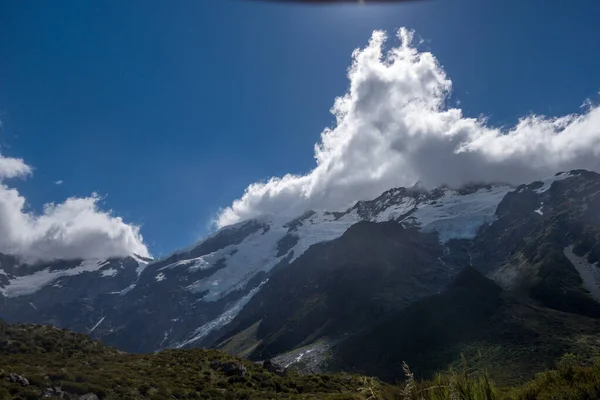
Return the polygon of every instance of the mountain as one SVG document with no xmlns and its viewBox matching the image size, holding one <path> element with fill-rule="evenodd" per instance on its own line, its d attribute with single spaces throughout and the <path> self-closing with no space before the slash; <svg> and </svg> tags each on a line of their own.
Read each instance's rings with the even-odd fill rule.
<svg viewBox="0 0 600 400">
<path fill-rule="evenodd" d="M 370 326 L 334 347 L 330 368 L 378 376 L 388 381 L 394 381 L 403 374 L 402 363 L 407 362 L 419 377 L 433 377 L 437 372 L 446 370 L 450 367 L 460 371 L 463 355 L 476 367 L 485 368 L 493 381 L 504 384 L 517 384 L 534 377 L 535 373 L 551 368 L 563 354 L 573 353 L 590 358 L 600 356 L 600 319 L 560 311 L 546 307 L 502 289 L 492 281 L 470 267 L 461 272 L 454 282 L 443 293 L 426 298 L 407 307 Z"/>
<path fill-rule="evenodd" d="M 120 259 L 92 260 L 62 260 L 32 264 L 21 264 L 17 258 L 9 255 L 0 255 L 0 315 L 7 320 L 29 321 L 33 322 L 38 321 L 57 326 L 68 327 L 79 332 L 93 332 L 99 322 L 105 317 L 104 310 L 116 307 L 120 304 L 120 295 L 135 285 L 146 266 L 151 260 L 134 255 Z"/>
<path fill-rule="evenodd" d="M 396 377 L 398 361 L 406 353 L 390 351 L 391 369 L 376 354 L 387 354 L 389 347 L 407 350 L 411 335 L 397 329 L 409 320 L 415 332 L 430 333 L 448 346 L 450 356 L 422 362 L 424 375 L 455 362 L 460 348 L 474 346 L 489 334 L 483 328 L 489 316 L 497 323 L 495 332 L 531 329 L 524 324 L 513 324 L 508 316 L 536 320 L 538 332 L 562 324 L 578 326 L 586 336 L 566 335 L 573 341 L 587 345 L 557 347 L 586 351 L 597 344 L 588 338 L 598 333 L 595 322 L 600 316 L 600 268 L 596 265 L 600 257 L 600 175 L 579 169 L 518 187 L 501 184 L 475 184 L 456 189 L 443 187 L 427 191 L 420 187 L 390 189 L 374 200 L 359 202 L 344 212 L 309 211 L 291 220 L 269 215 L 225 227 L 195 245 L 155 261 L 133 256 L 121 259 L 57 261 L 25 266 L 9 254 L 0 257 L 0 317 L 10 322 L 45 323 L 82 332 L 118 348 L 134 352 L 152 352 L 166 348 L 215 347 L 255 360 L 276 357 L 317 370 L 358 368 L 357 361 L 347 357 L 346 343 L 381 343 L 360 364 L 361 370 L 385 377 L 387 369 Z M 485 288 L 484 294 L 497 296 L 492 308 L 478 312 L 479 297 L 470 298 L 455 293 L 477 293 Z M 546 350 L 557 343 L 554 338 L 539 339 L 524 334 L 525 342 Z M 431 320 L 449 321 L 444 326 L 429 323 L 425 332 L 415 310 L 422 310 Z M 396 332 L 401 341 L 390 344 L 373 332 Z M 465 268 L 481 277 L 467 279 L 469 290 L 459 289 Z M 532 372 L 545 368 L 557 354 L 549 354 Z M 464 316 L 467 328 L 452 327 L 451 320 Z M 505 342 L 489 339 L 495 347 Z"/>
<path fill-rule="evenodd" d="M 5 275 L 0 283 L 3 300 L 0 310 L 0 317 L 13 322 L 49 323 L 88 333 L 120 348 L 138 352 L 154 351 L 162 348 L 210 345 L 216 340 L 215 333 L 228 324 L 255 294 L 259 292 L 275 272 L 295 263 L 311 246 L 337 239 L 358 222 L 402 221 L 404 227 L 420 227 L 424 234 L 438 232 L 443 241 L 453 237 L 473 237 L 479 225 L 493 219 L 496 204 L 512 188 L 502 185 L 477 188 L 467 193 L 443 188 L 429 192 L 418 189 L 392 189 L 373 201 L 360 202 L 345 212 L 308 212 L 288 222 L 274 216 L 265 216 L 226 227 L 191 247 L 150 263 L 135 256 L 120 260 L 60 261 L 31 266 L 18 264 L 13 257 L 10 264 L 0 263 Z"/>
</svg>

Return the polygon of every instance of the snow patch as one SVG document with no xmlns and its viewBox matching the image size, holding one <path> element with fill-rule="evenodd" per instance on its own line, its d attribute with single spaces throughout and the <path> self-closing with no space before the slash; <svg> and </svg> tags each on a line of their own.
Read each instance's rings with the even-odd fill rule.
<svg viewBox="0 0 600 400">
<path fill-rule="evenodd" d="M 160 273 L 156 275 L 155 280 L 158 282 L 162 281 L 166 279 L 166 275 L 165 277 L 164 273 Z"/>
<path fill-rule="evenodd" d="M 137 280 L 136 282 L 130 285 L 124 289 L 120 291 L 111 292 L 108 294 L 121 295 L 121 296 L 125 295 L 135 288 L 136 286 Z"/>
<path fill-rule="evenodd" d="M 211 268 L 213 264 L 212 264 L 216 256 L 220 255 L 223 251 L 217 251 L 206 255 L 195 258 L 184 260 L 178 261 L 174 263 L 166 265 L 158 270 L 159 271 L 167 269 L 172 269 L 176 267 L 183 266 L 187 266 L 189 272 L 193 272 L 197 270 L 202 270 Z"/>
<path fill-rule="evenodd" d="M 312 352 L 315 349 L 309 349 L 305 351 L 300 353 L 295 359 L 285 366 L 285 368 L 288 368 L 292 364 L 300 362 L 304 356 Z"/>
<path fill-rule="evenodd" d="M 113 277 L 119 272 L 115 269 L 113 268 L 109 268 L 105 270 L 102 270 L 101 272 L 101 276 L 104 277 Z"/>
<path fill-rule="evenodd" d="M 571 177 L 571 176 L 570 172 L 562 172 L 550 177 L 548 177 L 541 180 L 543 184 L 543 186 L 535 190 L 536 193 L 540 194 L 545 192 L 550 189 L 552 183 Z"/>
<path fill-rule="evenodd" d="M 104 320 L 105 318 L 105 316 L 101 318 L 88 332 L 89 333 L 93 332 Z"/>
</svg>

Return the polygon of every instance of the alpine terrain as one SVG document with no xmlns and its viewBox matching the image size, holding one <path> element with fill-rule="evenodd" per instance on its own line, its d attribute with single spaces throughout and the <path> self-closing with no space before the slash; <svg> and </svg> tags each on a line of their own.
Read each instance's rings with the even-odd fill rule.
<svg viewBox="0 0 600 400">
<path fill-rule="evenodd" d="M 356 371 L 393 381 L 402 375 L 402 361 L 407 361 L 419 375 L 428 376 L 461 362 L 461 356 L 487 363 L 491 376 L 503 383 L 520 382 L 549 367 L 563 354 L 572 352 L 587 356 L 600 355 L 600 174 L 579 169 L 516 187 L 499 183 L 473 184 L 458 188 L 441 187 L 429 191 L 422 187 L 394 188 L 369 201 L 360 201 L 346 211 L 308 211 L 290 220 L 277 215 L 267 215 L 223 228 L 198 243 L 156 261 L 133 254 L 123 259 L 65 260 L 28 265 L 8 253 L 0 256 L 0 317 L 8 322 L 46 324 L 83 333 L 119 349 L 136 353 L 148 353 L 171 348 L 214 347 L 254 361 L 272 359 L 277 363 L 308 371 Z M 510 371 L 492 362 L 500 357 L 510 361 Z"/>
</svg>

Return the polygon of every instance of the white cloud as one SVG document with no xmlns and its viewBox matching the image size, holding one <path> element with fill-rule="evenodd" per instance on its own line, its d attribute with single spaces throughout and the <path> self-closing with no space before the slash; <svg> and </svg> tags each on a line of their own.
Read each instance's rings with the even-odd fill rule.
<svg viewBox="0 0 600 400">
<path fill-rule="evenodd" d="M 24 163 L 23 159 L 3 157 L 1 154 L 0 157 L 0 180 L 3 179 L 21 177 L 26 177 L 32 173 L 31 167 Z"/>
<path fill-rule="evenodd" d="M 53 183 L 56 185 L 61 185 L 65 182 L 62 180 L 58 180 Z"/>
<path fill-rule="evenodd" d="M 219 213 L 215 224 L 222 226 L 262 214 L 282 214 L 297 215 L 307 209 L 341 210 L 358 200 L 374 198 L 391 187 L 411 185 L 418 180 L 431 187 L 441 184 L 457 185 L 472 181 L 502 181 L 516 183 L 527 182 L 563 170 L 578 168 L 598 170 L 600 166 L 600 107 L 587 104 L 581 114 L 558 117 L 535 115 L 524 116 L 513 128 L 500 129 L 489 126 L 485 119 L 466 118 L 458 107 L 450 107 L 447 101 L 453 84 L 433 54 L 419 51 L 412 44 L 413 33 L 403 28 L 398 31 L 399 45 L 386 52 L 382 49 L 387 37 L 383 31 L 374 32 L 367 48 L 354 50 L 352 64 L 348 72 L 350 87 L 345 95 L 337 98 L 331 111 L 336 119 L 335 127 L 323 130 L 319 144 L 315 145 L 316 167 L 305 175 L 286 175 L 248 186 L 243 196 Z"/>
<path fill-rule="evenodd" d="M 125 256 L 134 253 L 144 256 L 150 255 L 140 235 L 139 227 L 125 223 L 122 219 L 98 208 L 99 197 L 95 194 L 86 198 L 70 198 L 59 204 L 50 203 L 45 205 L 42 214 L 25 211 L 26 199 L 15 189 L 8 186 L 4 180 L 11 178 L 24 178 L 32 173 L 32 168 L 19 159 L 0 156 L 0 252 L 17 255 L 29 262 L 58 259 L 86 259 Z"/>
</svg>

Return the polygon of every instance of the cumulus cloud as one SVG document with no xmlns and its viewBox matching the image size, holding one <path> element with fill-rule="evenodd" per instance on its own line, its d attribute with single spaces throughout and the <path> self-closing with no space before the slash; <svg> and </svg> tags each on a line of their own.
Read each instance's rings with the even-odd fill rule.
<svg viewBox="0 0 600 400">
<path fill-rule="evenodd" d="M 215 224 L 223 226 L 262 214 L 297 215 L 308 209 L 341 210 L 358 200 L 374 198 L 390 187 L 413 185 L 417 180 L 428 186 L 444 184 L 455 186 L 474 181 L 500 181 L 514 183 L 528 182 L 561 170 L 580 168 L 598 170 L 600 166 L 600 107 L 587 104 L 583 113 L 556 117 L 526 115 L 513 127 L 501 129 L 490 126 L 484 118 L 469 118 L 464 116 L 460 108 L 450 107 L 448 100 L 452 87 L 451 81 L 433 54 L 419 51 L 413 44 L 413 33 L 403 27 L 397 32 L 398 45 L 385 52 L 383 46 L 387 39 L 385 32 L 375 31 L 366 47 L 354 51 L 348 77 L 350 84 L 348 92 L 335 100 L 331 111 L 336 121 L 334 127 L 325 129 L 315 147 L 316 167 L 305 175 L 288 175 L 249 185 L 242 196 L 218 214 Z"/>
<path fill-rule="evenodd" d="M 17 255 L 27 262 L 34 262 L 42 260 L 103 258 L 125 256 L 135 253 L 142 256 L 150 256 L 140 234 L 139 227 L 125 223 L 120 217 L 113 216 L 110 212 L 100 210 L 98 206 L 100 199 L 96 194 L 86 198 L 70 198 L 59 204 L 50 203 L 45 205 L 41 214 L 26 211 L 26 199 L 15 189 L 8 186 L 5 180 L 11 178 L 24 178 L 32 173 L 32 168 L 21 159 L 0 156 L 0 252 Z"/>
<path fill-rule="evenodd" d="M 53 183 L 56 185 L 61 185 L 65 182 L 62 180 L 58 180 Z"/>
</svg>

